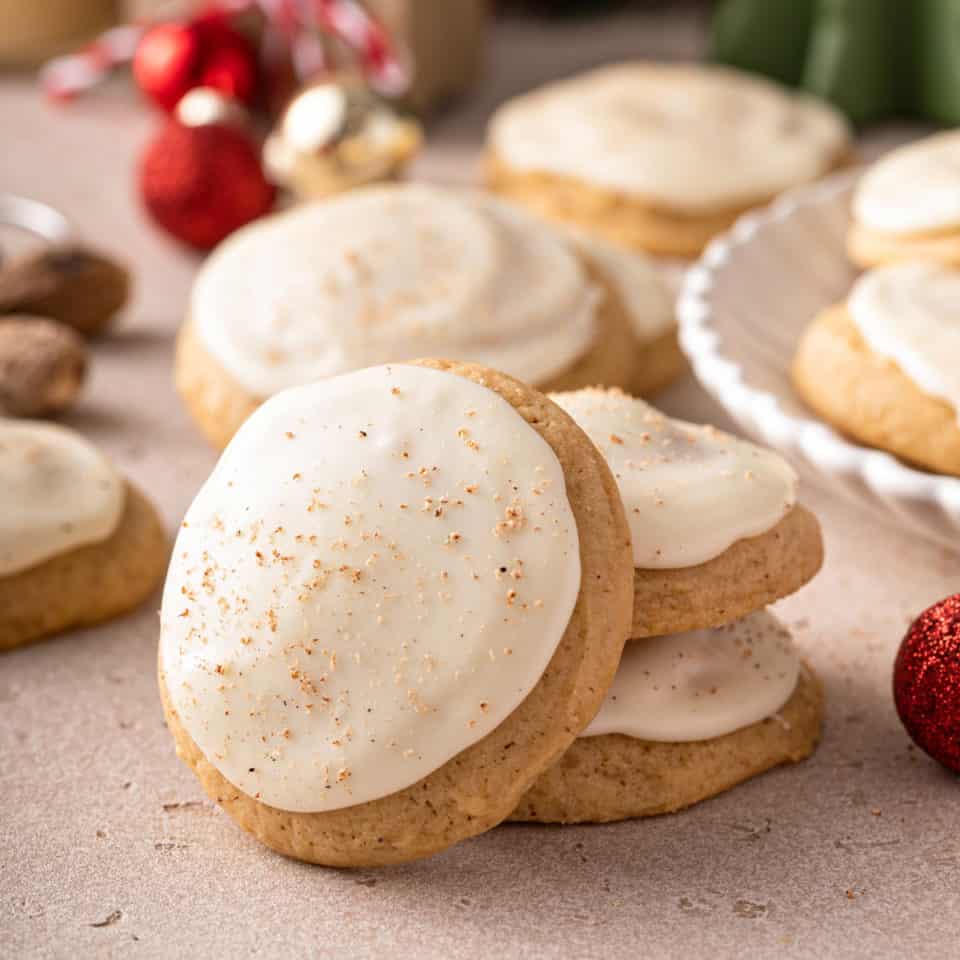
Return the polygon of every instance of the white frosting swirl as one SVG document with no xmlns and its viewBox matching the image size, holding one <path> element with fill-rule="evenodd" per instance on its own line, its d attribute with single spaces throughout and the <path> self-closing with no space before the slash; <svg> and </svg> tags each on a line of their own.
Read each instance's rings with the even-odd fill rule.
<svg viewBox="0 0 960 960">
<path fill-rule="evenodd" d="M 493 730 L 519 705 L 540 679 L 568 625 L 580 586 L 579 539 L 559 460 L 542 437 L 493 391 L 455 375 L 403 365 L 372 368 L 281 393 L 267 402 L 241 427 L 189 510 L 174 551 L 163 600 L 161 652 L 169 695 L 187 731 L 215 767 L 236 787 L 274 807 L 298 811 L 334 810 L 383 797 L 414 783 Z"/>
<path fill-rule="evenodd" d="M 926 233 L 960 227 L 960 131 L 954 130 L 928 137 L 894 150 L 876 162 L 859 181 L 853 200 L 854 217 L 859 224 L 869 229 L 892 234 Z"/>
<path fill-rule="evenodd" d="M 553 173 L 635 195 L 679 212 L 704 213 L 741 206 L 819 177 L 835 164 L 850 140 L 849 130 L 840 113 L 820 100 L 788 92 L 769 81 L 720 67 L 639 63 L 628 63 L 601 68 L 539 89 L 508 102 L 494 114 L 488 137 L 498 159 L 517 171 Z"/>
<path fill-rule="evenodd" d="M 604 455 L 616 479 L 630 526 L 636 568 L 676 568 L 693 566 L 711 560 L 742 538 L 759 535 L 773 528 L 796 503 L 797 477 L 791 466 L 779 455 L 709 426 L 696 425 L 669 418 L 645 402 L 613 389 L 590 389 L 552 395 L 552 399 L 574 418 Z"/>
<path fill-rule="evenodd" d="M 0 418 L 0 502 L 7 507 L 0 512 L 0 575 L 10 575 L 35 566 L 44 561 L 85 545 L 104 541 L 115 531 L 125 504 L 125 482 L 105 457 L 75 431 L 48 423 Z"/>
<path fill-rule="evenodd" d="M 762 610 L 728 626 L 654 638 L 628 644 L 612 686 L 598 714 L 581 736 L 588 737 L 615 733 L 649 741 L 672 742 L 707 740 L 728 734 L 774 715 L 791 697 L 798 681 L 800 662 L 789 633 L 771 613 Z"/>
<path fill-rule="evenodd" d="M 578 228 L 562 227 L 563 231 L 583 257 L 599 270 L 618 296 L 634 335 L 640 343 L 647 343 L 675 328 L 675 321 L 673 303 L 664 281 L 650 260 L 641 253 L 607 243 Z"/>
<path fill-rule="evenodd" d="M 561 373 L 592 347 L 596 331 L 595 312 L 598 296 L 569 246 L 551 229 L 528 215 L 484 196 L 419 185 L 395 185 L 357 190 L 269 218 L 235 234 L 211 256 L 196 279 L 190 312 L 202 342 L 215 358 L 249 391 L 264 398 L 282 389 L 378 363 L 428 356 L 443 356 L 485 364 L 536 384 Z"/>
<path fill-rule="evenodd" d="M 935 262 L 908 261 L 875 268 L 862 275 L 854 284 L 848 300 L 849 313 L 871 350 L 891 359 L 922 391 L 947 401 L 960 416 L 960 317 L 957 312 L 960 301 L 960 272 Z"/>
</svg>

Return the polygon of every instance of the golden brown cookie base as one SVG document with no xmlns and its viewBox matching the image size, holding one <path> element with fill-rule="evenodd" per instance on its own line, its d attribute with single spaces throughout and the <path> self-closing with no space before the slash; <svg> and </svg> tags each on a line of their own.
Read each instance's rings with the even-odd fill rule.
<svg viewBox="0 0 960 960">
<path fill-rule="evenodd" d="M 873 352 L 866 343 L 845 306 L 837 305 L 826 310 L 816 317 L 804 334 L 795 354 L 792 371 L 794 385 L 802 398 L 818 415 L 842 432 L 862 443 L 885 450 L 921 467 L 960 477 L 960 431 L 956 412 L 948 403 L 925 393 L 890 360 Z"/>
<path fill-rule="evenodd" d="M 621 247 L 665 256 L 697 257 L 713 236 L 726 230 L 747 210 L 766 202 L 771 198 L 759 197 L 755 203 L 697 216 L 671 212 L 648 203 L 635 196 L 602 188 L 574 178 L 541 172 L 531 173 L 514 171 L 491 153 L 486 162 L 486 182 L 491 190 L 549 220 L 579 227 Z"/>
<path fill-rule="evenodd" d="M 727 230 L 745 212 L 771 202 L 773 196 L 758 196 L 747 203 L 726 209 L 698 214 L 672 211 L 635 195 L 614 191 L 570 177 L 542 172 L 524 172 L 513 170 L 493 153 L 489 151 L 486 163 L 486 179 L 489 189 L 537 213 L 548 220 L 580 227 L 621 247 L 660 255 L 693 258 L 698 256 L 713 237 Z M 844 151 L 824 174 L 847 165 L 853 160 L 851 151 Z"/>
<path fill-rule="evenodd" d="M 227 372 L 211 355 L 201 341 L 189 317 L 180 330 L 177 338 L 174 362 L 174 378 L 175 386 L 188 411 L 210 444 L 217 450 L 223 450 L 241 425 L 265 399 L 248 391 Z"/>
<path fill-rule="evenodd" d="M 773 528 L 764 534 L 738 541 L 716 558 L 694 567 L 670 569 L 636 569 L 634 573 L 634 608 L 632 637 L 636 639 L 724 625 L 793 593 L 814 577 L 822 565 L 823 548 L 819 524 L 815 516 L 798 504 Z"/>
<path fill-rule="evenodd" d="M 574 390 L 589 386 L 615 386 L 634 394 L 646 395 L 661 389 L 686 370 L 686 361 L 679 347 L 675 326 L 651 341 L 640 342 L 632 331 L 630 319 L 614 287 L 597 268 L 584 261 L 584 265 L 592 281 L 603 289 L 604 297 L 597 314 L 598 330 L 593 348 L 562 373 L 536 387 L 543 392 Z M 223 449 L 243 422 L 266 399 L 249 392 L 207 351 L 189 317 L 178 335 L 174 368 L 175 385 L 189 412 L 209 442 L 217 449 Z"/>
<path fill-rule="evenodd" d="M 541 680 L 513 713 L 491 733 L 417 783 L 387 797 L 353 807 L 321 813 L 292 813 L 270 807 L 236 789 L 209 763 L 181 724 L 168 699 L 161 665 L 159 681 L 168 725 L 176 742 L 178 755 L 195 771 L 205 791 L 243 827 L 276 851 L 302 860 L 334 866 L 375 866 L 408 861 L 435 853 L 463 839 L 488 830 L 509 815 L 531 783 L 563 753 L 596 713 L 613 679 L 630 626 L 632 561 L 628 526 L 613 477 L 601 455 L 568 415 L 538 392 L 502 374 L 473 365 L 444 361 L 419 361 L 423 365 L 456 373 L 496 391 L 548 441 L 563 467 L 568 496 L 579 530 L 582 577 L 580 593 L 569 625 Z"/>
<path fill-rule="evenodd" d="M 716 739 L 681 743 L 651 742 L 616 734 L 578 739 L 557 764 L 540 777 L 511 816 L 511 820 L 562 823 L 604 822 L 676 812 L 723 792 L 780 764 L 800 762 L 811 754 L 820 739 L 823 714 L 823 691 L 817 676 L 803 663 L 797 689 L 778 715 Z"/>
<path fill-rule="evenodd" d="M 128 482 L 125 507 L 116 530 L 106 541 L 75 549 L 11 576 L 0 577 L 0 650 L 12 648 L 68 629 L 92 625 L 119 616 L 137 607 L 163 579 L 168 557 L 168 542 L 161 522 L 152 504 Z"/>
<path fill-rule="evenodd" d="M 954 267 L 960 267 L 960 230 L 906 235 L 881 233 L 855 224 L 849 230 L 847 238 L 847 252 L 851 260 L 863 269 L 910 259 L 932 259 Z"/>
</svg>

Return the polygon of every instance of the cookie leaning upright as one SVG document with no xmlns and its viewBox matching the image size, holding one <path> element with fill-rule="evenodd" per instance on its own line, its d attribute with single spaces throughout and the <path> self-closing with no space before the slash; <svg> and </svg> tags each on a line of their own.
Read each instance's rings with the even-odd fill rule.
<svg viewBox="0 0 960 960">
<path fill-rule="evenodd" d="M 848 254 L 855 263 L 865 268 L 916 258 L 927 258 L 956 267 L 960 266 L 960 131 L 952 130 L 917 140 L 894 150 L 877 160 L 867 171 L 856 186 L 852 204 L 852 220 L 847 239 Z"/>
<path fill-rule="evenodd" d="M 50 423 L 0 418 L 0 501 L 9 507 L 0 515 L 0 650 L 10 648 L 74 627 L 87 626 L 116 617 L 136 607 L 160 582 L 167 556 L 167 539 L 153 505 L 97 450 L 76 432 Z"/>
<path fill-rule="evenodd" d="M 544 389 L 571 389 L 597 383 L 616 385 L 636 393 L 661 387 L 682 370 L 671 301 L 651 265 L 586 237 L 572 237 L 495 198 L 481 194 L 407 183 L 362 189 L 261 220 L 231 237 L 207 260 L 194 285 L 188 318 L 178 342 L 174 379 L 188 409 L 211 442 L 222 448 L 243 421 L 261 402 L 280 390 L 377 364 L 437 355 L 487 365 Z"/>
<path fill-rule="evenodd" d="M 528 786 L 563 752 L 594 715 L 610 685 L 630 626 L 632 565 L 628 529 L 614 481 L 597 449 L 562 410 L 532 388 L 488 369 L 446 360 L 368 369 L 280 393 L 262 406 L 239 431 L 186 515 L 174 553 L 163 602 L 159 670 L 166 715 L 181 757 L 194 769 L 208 794 L 265 844 L 299 859 L 340 866 L 395 863 L 425 856 L 494 826 L 511 812 Z"/>
<path fill-rule="evenodd" d="M 495 112 L 488 129 L 488 181 L 492 189 L 552 219 L 574 224 L 625 247 L 666 255 L 693 256 L 747 209 L 765 203 L 784 190 L 812 181 L 845 162 L 850 151 L 851 133 L 841 113 L 820 100 L 787 91 L 774 83 L 726 68 L 634 62 L 605 67 L 540 88 L 509 101 Z"/>
<path fill-rule="evenodd" d="M 676 811 L 715 795 L 773 767 L 806 758 L 819 740 L 823 711 L 823 694 L 814 672 L 801 660 L 788 631 L 763 606 L 798 589 L 820 569 L 822 550 L 817 520 L 796 503 L 796 477 L 787 463 L 773 453 L 713 429 L 670 419 L 642 402 L 612 390 L 586 390 L 554 397 L 583 427 L 608 459 L 622 496 L 632 530 L 636 588 L 632 634 L 612 687 L 596 718 L 524 797 L 511 819 L 553 822 L 600 822 Z"/>
</svg>

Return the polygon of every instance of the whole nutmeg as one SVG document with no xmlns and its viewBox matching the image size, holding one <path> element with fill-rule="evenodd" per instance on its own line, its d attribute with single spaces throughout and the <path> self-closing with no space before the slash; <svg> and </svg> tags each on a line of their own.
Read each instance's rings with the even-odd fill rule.
<svg viewBox="0 0 960 960">
<path fill-rule="evenodd" d="M 87 364 L 86 343 L 73 329 L 55 321 L 43 317 L 13 316 L 0 319 L 0 412 L 7 415 L 27 417 L 51 415 L 63 411 L 74 401 L 85 379 Z"/>
<path fill-rule="evenodd" d="M 62 245 L 48 248 L 12 261 L 0 268 L 0 314 L 25 314 L 49 317 L 67 325 L 88 337 L 102 333 L 127 301 L 130 289 L 130 279 L 127 269 L 109 258 L 77 245 Z"/>
</svg>

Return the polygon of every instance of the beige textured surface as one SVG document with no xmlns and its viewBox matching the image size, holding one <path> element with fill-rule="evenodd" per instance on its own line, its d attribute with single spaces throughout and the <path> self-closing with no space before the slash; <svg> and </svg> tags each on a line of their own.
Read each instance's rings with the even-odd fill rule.
<svg viewBox="0 0 960 960">
<path fill-rule="evenodd" d="M 824 311 L 812 320 L 798 347 L 793 366 L 793 379 L 798 392 L 815 412 L 842 432 L 867 445 L 890 451 L 915 465 L 960 477 L 960 431 L 955 410 L 945 401 L 925 393 L 891 360 L 870 350 L 846 307 L 840 304 Z"/>
<path fill-rule="evenodd" d="M 892 659 L 909 618 L 960 583 L 960 558 L 880 521 L 805 478 L 801 497 L 822 520 L 828 555 L 823 573 L 810 585 L 775 607 L 824 681 L 828 703 L 823 743 L 809 762 L 770 773 L 678 816 L 593 827 L 506 826 L 416 865 L 358 873 L 314 868 L 278 857 L 247 836 L 206 800 L 195 778 L 177 759 L 162 720 L 155 680 L 156 604 L 123 621 L 0 656 L 0 955 L 33 958 L 297 957 L 534 958 L 675 958 L 915 958 L 941 960 L 955 952 L 960 853 L 957 780 L 910 746 L 889 695 Z M 44 108 L 32 82 L 0 79 L 0 113 L 8 130 L 0 155 L 2 187 L 61 204 L 98 243 L 134 263 L 138 273 L 134 306 L 115 334 L 96 346 L 90 389 L 69 422 L 102 443 L 132 479 L 155 496 L 171 533 L 215 457 L 176 399 L 169 379 L 173 342 L 196 261 L 146 229 L 132 199 L 131 162 L 157 120 L 119 86 L 57 113 Z M 617 19 L 602 27 L 519 25 L 499 34 L 487 80 L 467 109 L 450 111 L 433 129 L 436 146 L 417 166 L 421 174 L 462 181 L 479 173 L 482 121 L 495 103 L 524 86 L 610 58 L 664 50 L 690 55 L 699 47 L 689 22 L 664 26 L 662 10 L 649 21 Z M 669 413 L 730 426 L 689 378 L 661 398 Z"/>
</svg>

